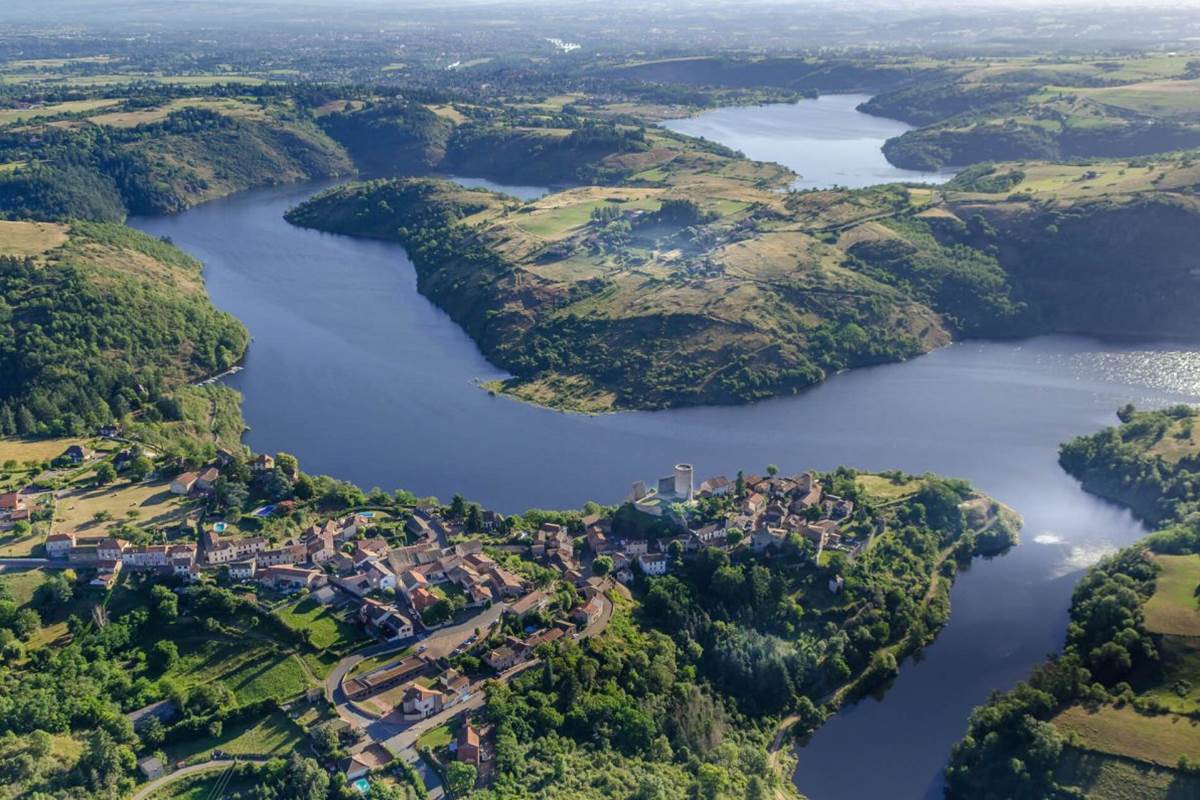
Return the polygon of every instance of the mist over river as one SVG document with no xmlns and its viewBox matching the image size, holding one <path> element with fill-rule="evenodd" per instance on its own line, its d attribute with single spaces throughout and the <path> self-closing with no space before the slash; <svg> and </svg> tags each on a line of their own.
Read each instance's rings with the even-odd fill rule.
<svg viewBox="0 0 1200 800">
<path fill-rule="evenodd" d="M 1056 446 L 1065 439 L 1115 422 L 1115 408 L 1128 401 L 1144 407 L 1200 400 L 1200 354 L 1177 345 L 1110 343 L 1061 335 L 1024 341 L 959 343 L 912 361 L 849 372 L 801 395 L 745 406 L 587 416 L 559 413 L 488 395 L 476 382 L 503 376 L 449 318 L 417 293 L 413 267 L 401 246 L 298 229 L 283 221 L 283 212 L 324 186 L 308 183 L 246 192 L 169 217 L 131 219 L 131 226 L 165 237 L 205 262 L 208 289 L 216 305 L 242 319 L 254 337 L 243 370 L 227 380 L 243 394 L 248 444 L 258 451 L 293 451 L 308 472 L 328 473 L 360 484 L 448 498 L 456 492 L 503 511 L 620 501 L 635 479 L 653 479 L 681 460 L 695 464 L 700 476 L 759 470 L 774 462 L 786 472 L 847 466 L 959 475 L 1025 515 L 1022 543 L 1006 556 L 973 564 L 953 587 L 951 621 L 918 663 L 908 662 L 882 702 L 869 699 L 833 718 L 800 753 L 795 784 L 813 800 L 939 797 L 941 769 L 973 706 L 1027 675 L 1031 666 L 1061 645 L 1071 588 L 1085 565 L 1142 535 L 1144 529 L 1126 512 L 1086 494 L 1056 466 Z M 884 162 L 878 145 L 906 127 L 854 111 L 863 97 L 844 96 L 784 105 L 722 109 L 668 125 L 795 168 L 806 185 L 864 185 L 885 180 L 941 180 L 944 176 L 899 171 Z M 522 196 L 535 196 L 539 187 L 521 187 Z"/>
</svg>

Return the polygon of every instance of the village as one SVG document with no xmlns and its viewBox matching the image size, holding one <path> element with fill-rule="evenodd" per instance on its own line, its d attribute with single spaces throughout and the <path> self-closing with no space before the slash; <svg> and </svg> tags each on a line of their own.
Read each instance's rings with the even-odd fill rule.
<svg viewBox="0 0 1200 800">
<path fill-rule="evenodd" d="M 472 507 L 468 514 L 430 502 L 401 510 L 353 509 L 312 522 L 295 535 L 280 540 L 235 529 L 228 521 L 207 519 L 220 482 L 235 469 L 236 456 L 222 451 L 209 463 L 159 479 L 178 511 L 173 521 L 156 531 L 154 543 L 135 544 L 117 535 L 89 536 L 81 529 L 53 527 L 29 559 L 50 568 L 72 569 L 96 591 L 111 591 L 123 577 L 166 581 L 177 586 L 213 583 L 248 590 L 264 607 L 283 598 L 300 598 L 359 628 L 368 644 L 344 655 L 324 680 L 323 693 L 336 715 L 314 720 L 312 735 L 334 736 L 344 754 L 337 766 L 352 783 L 387 770 L 397 757 L 414 767 L 437 797 L 450 764 L 470 764 L 480 785 L 488 782 L 492 743 L 481 711 L 488 681 L 506 681 L 537 663 L 542 648 L 600 634 L 622 598 L 630 598 L 644 576 L 663 576 L 678 562 L 707 548 L 764 555 L 799 540 L 818 562 L 837 550 L 852 557 L 863 541 L 841 530 L 854 511 L 854 503 L 825 491 L 814 474 L 714 477 L 695 484 L 692 465 L 680 464 L 657 482 L 634 482 L 625 503 L 531 529 L 516 526 L 499 512 Z M 129 447 L 99 452 L 74 443 L 55 462 L 70 468 L 96 470 L 106 463 L 123 472 L 132 458 Z M 29 488 L 0 493 L 0 528 L 11 530 L 47 503 Z M 280 475 L 294 484 L 301 475 L 284 457 L 260 454 L 246 461 L 252 481 Z M 293 513 L 297 502 L 289 498 L 253 510 L 251 517 Z M 170 766 L 152 758 L 141 769 L 148 780 L 166 780 Z M 828 591 L 840 592 L 842 577 L 833 576 Z"/>
</svg>

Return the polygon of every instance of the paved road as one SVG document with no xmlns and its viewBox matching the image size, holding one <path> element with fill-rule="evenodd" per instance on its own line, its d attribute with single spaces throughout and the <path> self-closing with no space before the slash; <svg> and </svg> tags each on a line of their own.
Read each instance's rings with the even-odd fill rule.
<svg viewBox="0 0 1200 800">
<path fill-rule="evenodd" d="M 175 782 L 191 775 L 228 768 L 241 761 L 263 762 L 268 759 L 253 757 L 244 757 L 236 760 L 230 759 L 217 759 L 181 768 L 173 772 L 145 784 L 132 796 L 131 800 L 144 800 L 160 789 Z"/>
<path fill-rule="evenodd" d="M 341 686 L 346 674 L 364 659 L 392 652 L 399 652 L 415 642 L 411 640 L 399 643 L 387 642 L 368 646 L 341 660 L 325 679 L 325 695 L 333 703 L 341 718 L 366 730 L 373 740 L 379 740 L 389 738 L 404 729 L 405 725 L 382 715 L 371 715 L 360 712 L 347 698 Z M 447 657 L 478 630 L 483 631 L 495 624 L 507 607 L 505 603 L 498 603 L 462 623 L 432 632 L 415 641 L 426 648 L 422 652 L 435 659 Z"/>
<path fill-rule="evenodd" d="M 43 558 L 21 557 L 15 557 L 11 558 L 0 558 L 0 572 L 5 568 L 34 568 L 38 567 L 55 566 L 66 567 L 70 565 L 65 561 L 52 562 L 48 559 Z"/>
</svg>

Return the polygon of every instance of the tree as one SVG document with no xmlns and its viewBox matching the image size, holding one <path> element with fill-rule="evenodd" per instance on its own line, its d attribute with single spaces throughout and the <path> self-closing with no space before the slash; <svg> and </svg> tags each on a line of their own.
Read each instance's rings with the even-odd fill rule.
<svg viewBox="0 0 1200 800">
<path fill-rule="evenodd" d="M 324 758 L 329 758 L 334 756 L 338 751 L 340 744 L 337 734 L 330 725 L 323 725 L 315 728 L 311 735 L 314 749 L 318 754 Z"/>
<path fill-rule="evenodd" d="M 599 577 L 603 577 L 609 574 L 612 570 L 614 563 L 611 557 L 604 555 L 600 555 L 593 560 L 592 567 L 592 573 Z"/>
<path fill-rule="evenodd" d="M 164 623 L 168 623 L 175 620 L 178 616 L 178 599 L 174 592 L 159 583 L 151 588 L 151 598 L 153 602 L 153 611 L 157 620 Z"/>
<path fill-rule="evenodd" d="M 446 770 L 447 786 L 452 794 L 457 795 L 465 794 L 474 788 L 477 778 L 477 769 L 473 764 L 455 761 L 450 763 Z"/>
<path fill-rule="evenodd" d="M 777 476 L 780 470 L 778 466 L 774 464 L 768 464 L 766 468 L 767 473 L 771 477 Z"/>
<path fill-rule="evenodd" d="M 466 505 L 464 497 L 459 494 L 455 494 L 452 499 L 449 513 L 452 518 L 458 519 L 462 519 L 466 512 Z"/>
<path fill-rule="evenodd" d="M 163 639 L 156 642 L 150 649 L 148 661 L 153 669 L 160 674 L 164 673 L 177 662 L 179 654 L 177 645 L 172 641 Z"/>
<path fill-rule="evenodd" d="M 143 455 L 138 455 L 130 461 L 126 469 L 128 475 L 131 480 L 135 482 L 139 482 L 145 479 L 153 470 L 153 465 L 149 458 Z"/>
<path fill-rule="evenodd" d="M 290 477 L 298 477 L 300 473 L 298 460 L 296 456 L 285 452 L 280 452 L 275 455 L 275 466 Z"/>
<path fill-rule="evenodd" d="M 476 504 L 471 504 L 468 509 L 466 516 L 465 525 L 467 532 L 474 533 L 481 531 L 483 526 L 481 508 Z"/>
<path fill-rule="evenodd" d="M 117 474 L 111 463 L 105 462 L 98 466 L 95 472 L 95 478 L 97 485 L 106 485 L 113 482 L 116 478 Z"/>
</svg>

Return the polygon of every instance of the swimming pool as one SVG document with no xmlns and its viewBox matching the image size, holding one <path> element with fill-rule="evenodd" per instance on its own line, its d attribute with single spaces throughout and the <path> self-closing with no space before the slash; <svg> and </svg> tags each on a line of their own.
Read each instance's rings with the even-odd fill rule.
<svg viewBox="0 0 1200 800">
<path fill-rule="evenodd" d="M 275 509 L 275 504 L 270 504 L 256 509 L 253 513 L 253 515 L 259 517 L 265 517 L 270 515 Z"/>
<path fill-rule="evenodd" d="M 351 786 L 361 794 L 365 796 L 369 794 L 370 790 L 370 784 L 368 780 L 364 778 L 359 778 L 352 783 Z"/>
<path fill-rule="evenodd" d="M 218 533 L 224 532 L 227 528 L 227 524 L 224 522 L 216 522 L 213 526 L 214 531 Z"/>
</svg>

